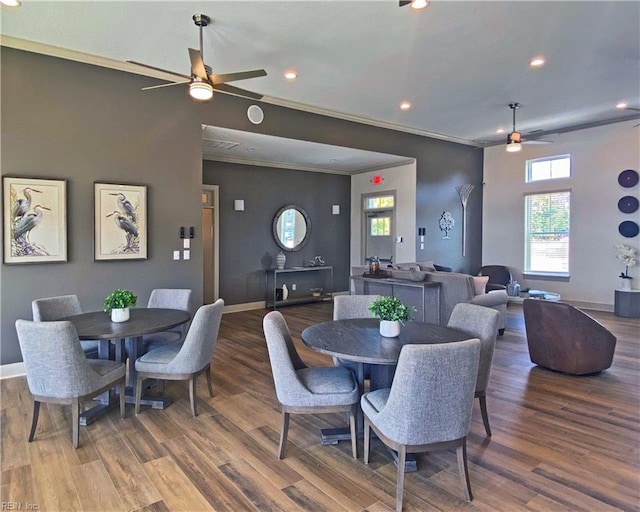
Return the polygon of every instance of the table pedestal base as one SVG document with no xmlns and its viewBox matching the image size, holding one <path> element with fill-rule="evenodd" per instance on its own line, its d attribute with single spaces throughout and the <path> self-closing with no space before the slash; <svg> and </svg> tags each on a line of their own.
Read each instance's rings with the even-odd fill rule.
<svg viewBox="0 0 640 512">
<path fill-rule="evenodd" d="M 96 399 L 96 405 L 80 414 L 79 420 L 80 426 L 85 426 L 89 425 L 114 408 L 119 407 L 119 394 L 113 392 L 107 397 L 106 393 Z M 170 398 L 166 396 L 153 396 L 141 395 L 140 405 L 150 406 L 154 409 L 163 409 L 167 407 L 171 404 Z M 135 404 L 135 394 L 133 388 L 127 386 L 125 397 L 125 403 L 131 404 Z"/>
</svg>

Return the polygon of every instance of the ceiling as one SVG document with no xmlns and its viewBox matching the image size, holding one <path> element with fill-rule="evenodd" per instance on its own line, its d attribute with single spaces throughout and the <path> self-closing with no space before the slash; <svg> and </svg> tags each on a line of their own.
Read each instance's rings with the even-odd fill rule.
<svg viewBox="0 0 640 512">
<path fill-rule="evenodd" d="M 517 126 L 526 138 L 538 138 L 590 126 L 640 117 L 640 1 L 509 1 L 475 2 L 434 0 L 426 10 L 414 11 L 393 0 L 377 1 L 171 1 L 24 1 L 19 9 L 1 8 L 1 30 L 4 45 L 8 36 L 121 61 L 135 61 L 189 75 L 188 47 L 198 48 L 198 30 L 191 18 L 195 12 L 210 15 L 213 23 L 204 29 L 204 59 L 215 74 L 263 68 L 269 75 L 233 84 L 265 95 L 264 101 L 480 146 L 503 143 L 507 136 L 495 132 L 500 127 L 510 132 L 512 119 L 508 104 L 515 101 L 523 105 L 517 112 Z M 377 156 L 341 171 L 352 172 L 378 166 Z M 323 167 L 321 160 L 341 159 L 329 152 L 299 165 Z M 540 68 L 531 68 L 528 63 L 536 55 L 544 55 L 547 64 Z M 265 139 L 243 140 L 243 147 L 263 148 Z M 284 80 L 283 73 L 292 68 L 299 74 L 295 81 Z M 614 106 L 623 99 L 631 107 L 622 111 Z M 400 101 L 412 102 L 408 112 L 399 109 Z M 142 68 L 127 64 L 125 69 L 146 74 Z M 210 137 L 223 139 L 232 133 L 211 133 Z M 260 160 L 260 151 L 253 151 L 252 160 Z M 282 158 L 279 147 L 272 158 Z M 159 83 L 156 78 L 149 78 L 149 85 Z M 161 88 L 147 94 L 162 94 Z"/>
</svg>

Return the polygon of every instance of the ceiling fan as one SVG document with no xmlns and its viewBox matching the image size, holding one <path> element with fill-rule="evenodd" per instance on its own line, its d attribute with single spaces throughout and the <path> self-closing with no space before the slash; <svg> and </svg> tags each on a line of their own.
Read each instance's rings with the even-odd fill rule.
<svg viewBox="0 0 640 512">
<path fill-rule="evenodd" d="M 160 68 L 133 61 L 128 62 L 151 69 L 174 75 L 185 80 L 141 88 L 143 91 L 184 84 L 189 84 L 189 93 L 193 99 L 203 101 L 211 99 L 215 90 L 256 100 L 262 99 L 262 95 L 230 85 L 229 82 L 259 77 L 268 75 L 264 69 L 222 74 L 212 74 L 212 68 L 204 64 L 203 53 L 203 30 L 211 21 L 207 15 L 201 14 L 194 14 L 192 18 L 194 22 L 199 28 L 199 50 L 188 48 L 191 65 L 191 75 L 186 75 L 177 73 Z"/>
<path fill-rule="evenodd" d="M 513 113 L 513 125 L 512 132 L 508 136 L 506 150 L 508 152 L 516 152 L 521 150 L 521 144 L 550 144 L 551 141 L 532 139 L 523 139 L 520 132 L 516 131 L 516 111 L 521 105 L 516 102 L 508 104 Z"/>
</svg>

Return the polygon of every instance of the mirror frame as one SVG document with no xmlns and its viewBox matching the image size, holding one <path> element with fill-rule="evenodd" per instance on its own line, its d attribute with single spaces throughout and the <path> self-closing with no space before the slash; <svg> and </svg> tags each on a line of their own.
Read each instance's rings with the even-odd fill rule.
<svg viewBox="0 0 640 512">
<path fill-rule="evenodd" d="M 311 231 L 311 222 L 308 214 L 303 208 L 294 204 L 289 204 L 280 208 L 276 213 L 273 219 L 272 228 L 273 238 L 280 249 L 290 252 L 295 252 L 303 248 L 309 240 Z M 306 232 L 304 238 L 299 244 L 292 248 L 285 246 L 281 241 L 278 236 L 277 228 L 278 224 L 278 220 L 284 211 L 293 209 L 300 213 L 304 218 L 306 226 Z"/>
</svg>

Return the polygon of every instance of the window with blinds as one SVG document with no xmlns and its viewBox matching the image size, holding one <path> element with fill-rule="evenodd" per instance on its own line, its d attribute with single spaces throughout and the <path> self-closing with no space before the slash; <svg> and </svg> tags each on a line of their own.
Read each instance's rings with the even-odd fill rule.
<svg viewBox="0 0 640 512">
<path fill-rule="evenodd" d="M 525 195 L 525 272 L 536 273 L 569 274 L 570 218 L 570 190 L 553 192 L 530 194 Z"/>
</svg>

